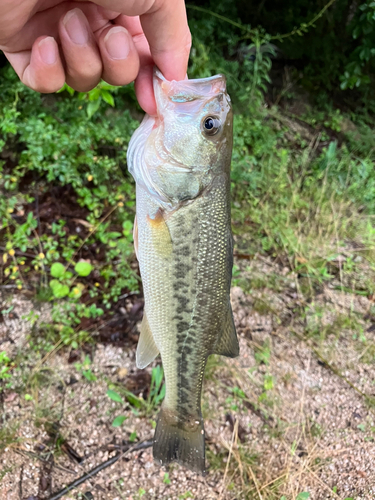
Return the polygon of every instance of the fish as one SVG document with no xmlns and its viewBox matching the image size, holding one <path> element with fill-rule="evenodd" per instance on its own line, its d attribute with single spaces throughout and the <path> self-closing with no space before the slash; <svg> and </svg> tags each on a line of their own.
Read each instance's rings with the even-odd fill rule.
<svg viewBox="0 0 375 500">
<path fill-rule="evenodd" d="M 166 392 L 158 417 L 153 443 L 154 461 L 162 466 L 176 462 L 195 472 L 205 475 L 205 434 L 201 408 L 201 394 L 206 362 L 211 353 L 233 358 L 239 355 L 239 347 L 230 300 L 230 290 L 233 262 L 233 244 L 230 209 L 230 169 L 233 140 L 233 115 L 231 101 L 226 89 L 226 80 L 223 75 L 179 81 L 167 81 L 159 70 L 154 69 L 153 84 L 157 108 L 156 116 L 146 115 L 130 140 L 127 156 L 128 168 L 136 183 L 136 216 L 134 226 L 134 244 L 142 279 L 145 303 L 136 355 L 136 364 L 139 369 L 145 368 L 160 354 L 164 371 Z"/>
</svg>

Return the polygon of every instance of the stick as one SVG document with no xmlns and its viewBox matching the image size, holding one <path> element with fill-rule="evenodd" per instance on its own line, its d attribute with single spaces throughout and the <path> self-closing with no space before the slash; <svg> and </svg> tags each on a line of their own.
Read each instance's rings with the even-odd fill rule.
<svg viewBox="0 0 375 500">
<path fill-rule="evenodd" d="M 254 484 L 256 488 L 257 493 L 260 500 L 263 500 L 263 498 L 260 492 L 258 484 L 256 478 L 252 469 L 250 465 L 248 465 L 248 468 L 252 478 Z"/>
<path fill-rule="evenodd" d="M 115 456 L 97 466 L 90 471 L 74 481 L 48 499 L 49 500 L 57 500 L 61 498 L 72 490 L 76 488 L 83 483 L 97 474 L 101 471 L 117 462 L 121 458 L 130 452 L 148 448 L 152 446 L 153 442 L 151 441 L 143 441 L 134 446 L 116 454 Z"/>
<path fill-rule="evenodd" d="M 234 426 L 231 442 L 229 449 L 229 452 L 226 466 L 220 496 L 220 500 L 222 499 L 225 487 L 226 479 L 229 467 L 229 464 L 231 459 L 232 451 L 236 436 L 238 432 L 238 420 L 236 420 Z"/>
</svg>

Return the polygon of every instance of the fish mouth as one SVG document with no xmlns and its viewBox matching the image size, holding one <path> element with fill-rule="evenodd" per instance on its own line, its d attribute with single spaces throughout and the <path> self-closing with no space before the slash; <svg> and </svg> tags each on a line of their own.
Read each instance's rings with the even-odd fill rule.
<svg viewBox="0 0 375 500">
<path fill-rule="evenodd" d="M 154 91 L 157 107 L 157 114 L 159 117 L 163 115 L 163 110 L 172 108 L 177 103 L 185 103 L 200 100 L 205 100 L 216 97 L 220 94 L 226 94 L 226 79 L 224 75 L 220 74 L 206 78 L 176 81 L 174 80 L 170 81 L 165 78 L 159 69 L 155 66 L 153 76 L 153 83 Z"/>
</svg>

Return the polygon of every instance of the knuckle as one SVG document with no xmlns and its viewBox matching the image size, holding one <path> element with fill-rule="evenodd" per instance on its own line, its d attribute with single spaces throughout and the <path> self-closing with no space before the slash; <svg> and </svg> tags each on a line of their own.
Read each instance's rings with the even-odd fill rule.
<svg viewBox="0 0 375 500">
<path fill-rule="evenodd" d="M 134 70 L 130 72 L 124 73 L 120 75 L 116 73 L 110 72 L 112 73 L 106 72 L 104 73 L 103 78 L 105 81 L 111 85 L 120 86 L 127 85 L 134 81 L 136 79 L 138 72 Z"/>
<path fill-rule="evenodd" d="M 86 65 L 88 64 L 82 64 L 79 66 L 69 66 L 67 69 L 67 81 L 73 82 L 71 86 L 76 90 L 84 92 L 92 89 L 100 81 L 100 77 L 102 72 L 102 67 L 101 63 Z"/>
<path fill-rule="evenodd" d="M 89 82 L 85 82 L 78 80 L 79 81 L 70 79 L 72 78 L 67 77 L 66 81 L 68 85 L 78 92 L 88 92 L 94 88 L 95 88 L 98 83 L 100 82 L 100 78 L 96 79 L 97 80 L 92 80 Z"/>
<path fill-rule="evenodd" d="M 63 85 L 63 83 L 59 84 L 61 83 L 56 84 L 50 83 L 46 85 L 45 83 L 38 83 L 35 85 L 29 87 L 36 91 L 40 93 L 46 93 L 44 94 L 54 93 L 58 91 Z"/>
</svg>

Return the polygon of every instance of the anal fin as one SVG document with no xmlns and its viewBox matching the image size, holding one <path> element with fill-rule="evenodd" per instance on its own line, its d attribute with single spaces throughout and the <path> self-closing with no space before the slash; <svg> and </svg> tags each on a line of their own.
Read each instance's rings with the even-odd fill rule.
<svg viewBox="0 0 375 500">
<path fill-rule="evenodd" d="M 239 356 L 239 345 L 234 323 L 233 315 L 232 310 L 230 302 L 228 305 L 227 312 L 224 322 L 222 332 L 216 345 L 212 353 L 232 358 Z"/>
<path fill-rule="evenodd" d="M 142 369 L 148 366 L 156 357 L 159 353 L 159 350 L 156 345 L 148 322 L 146 314 L 144 314 L 140 330 L 140 336 L 138 342 L 136 354 L 136 364 L 139 369 Z"/>
</svg>

